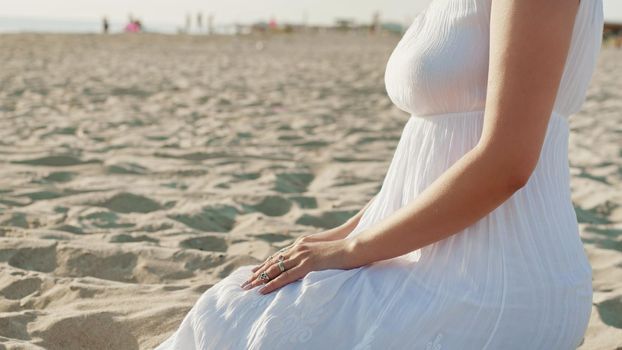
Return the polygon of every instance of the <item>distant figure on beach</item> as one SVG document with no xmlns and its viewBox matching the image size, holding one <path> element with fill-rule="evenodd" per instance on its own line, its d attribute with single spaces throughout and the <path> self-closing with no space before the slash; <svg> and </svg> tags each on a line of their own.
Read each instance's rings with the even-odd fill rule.
<svg viewBox="0 0 622 350">
<path fill-rule="evenodd" d="M 129 15 L 129 20 L 124 29 L 125 32 L 132 33 L 137 33 L 142 31 L 142 24 L 140 20 L 136 19 L 134 19 L 132 15 Z"/>
<path fill-rule="evenodd" d="M 378 32 L 380 25 L 380 15 L 379 11 L 375 11 L 373 15 L 372 22 L 372 23 L 370 27 L 370 31 L 371 33 L 375 33 Z"/>
<path fill-rule="evenodd" d="M 213 25 L 214 15 L 212 14 L 210 14 L 207 19 L 207 30 L 209 35 L 213 34 L 214 30 Z"/>
<path fill-rule="evenodd" d="M 273 17 L 272 16 L 268 24 L 268 27 L 270 31 L 274 31 L 276 30 L 278 26 L 275 18 Z"/>
<path fill-rule="evenodd" d="M 102 31 L 105 35 L 106 34 L 109 32 L 109 22 L 107 18 L 107 17 L 104 16 L 102 20 Z"/>
<path fill-rule="evenodd" d="M 200 33 L 202 31 L 203 23 L 202 13 L 200 12 L 198 12 L 196 17 L 197 31 L 198 32 Z"/>
<path fill-rule="evenodd" d="M 188 33 L 190 32 L 191 26 L 191 22 L 192 22 L 190 13 L 187 13 L 185 19 L 185 32 Z"/>
</svg>

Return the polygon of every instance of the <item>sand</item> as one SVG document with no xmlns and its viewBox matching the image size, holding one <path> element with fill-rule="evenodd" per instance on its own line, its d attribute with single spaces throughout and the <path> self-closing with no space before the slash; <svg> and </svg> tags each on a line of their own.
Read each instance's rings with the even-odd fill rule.
<svg viewBox="0 0 622 350">
<path fill-rule="evenodd" d="M 201 294 L 240 265 L 255 264 L 299 236 L 339 225 L 357 212 L 379 188 L 408 115 L 394 107 L 384 91 L 384 64 L 400 37 L 341 34 L 258 36 L 245 38 L 148 35 L 17 35 L 0 35 L 0 217 L 0 349 L 151 349 L 166 338 Z M 583 110 L 571 118 L 571 161 L 573 198 L 580 222 L 582 238 L 594 270 L 594 308 L 582 349 L 615 349 L 622 346 L 622 50 L 605 49 Z"/>
</svg>

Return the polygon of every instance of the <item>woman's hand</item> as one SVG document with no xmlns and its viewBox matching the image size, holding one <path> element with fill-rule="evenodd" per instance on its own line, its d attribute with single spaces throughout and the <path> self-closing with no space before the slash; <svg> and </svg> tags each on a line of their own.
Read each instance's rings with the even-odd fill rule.
<svg viewBox="0 0 622 350">
<path fill-rule="evenodd" d="M 278 251 L 269 257 L 263 262 L 252 268 L 252 272 L 256 272 L 259 269 L 263 267 L 267 263 L 271 263 L 276 260 L 269 260 L 277 254 L 288 249 L 293 246 L 305 242 L 312 242 L 325 241 L 328 239 L 321 238 L 315 234 L 311 234 L 297 237 L 294 242 L 287 246 L 282 248 Z"/>
<path fill-rule="evenodd" d="M 297 237 L 293 243 L 286 247 L 280 249 L 279 252 L 284 251 L 293 246 L 305 242 L 311 242 L 330 241 L 342 239 L 346 237 L 351 230 L 350 226 L 346 224 L 335 228 L 330 229 L 320 232 Z M 254 272 L 261 268 L 264 264 L 268 263 L 268 261 L 272 256 L 262 263 L 252 268 L 252 272 Z"/>
<path fill-rule="evenodd" d="M 305 236 L 298 239 L 291 245 L 274 254 L 263 263 L 255 268 L 251 276 L 242 286 L 243 289 L 250 289 L 265 282 L 265 286 L 258 292 L 265 294 L 304 277 L 310 272 L 328 269 L 349 269 L 357 267 L 354 258 L 352 240 L 348 239 L 342 239 L 330 241 L 306 241 L 311 238 Z M 278 263 L 280 257 L 282 257 L 285 270 L 281 272 Z M 270 277 L 269 281 L 259 278 L 264 271 Z"/>
</svg>

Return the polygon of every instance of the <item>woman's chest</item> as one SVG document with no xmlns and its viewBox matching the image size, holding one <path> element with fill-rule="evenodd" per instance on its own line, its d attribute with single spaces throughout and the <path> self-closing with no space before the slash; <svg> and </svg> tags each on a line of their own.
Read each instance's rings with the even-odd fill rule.
<svg viewBox="0 0 622 350">
<path fill-rule="evenodd" d="M 389 96 L 398 107 L 411 113 L 424 114 L 445 112 L 462 108 L 471 108 L 482 102 L 482 90 L 485 98 L 488 66 L 489 40 L 489 7 L 485 7 L 489 0 L 436 0 L 420 15 L 412 23 L 394 49 L 387 63 L 385 74 L 385 84 Z"/>
</svg>

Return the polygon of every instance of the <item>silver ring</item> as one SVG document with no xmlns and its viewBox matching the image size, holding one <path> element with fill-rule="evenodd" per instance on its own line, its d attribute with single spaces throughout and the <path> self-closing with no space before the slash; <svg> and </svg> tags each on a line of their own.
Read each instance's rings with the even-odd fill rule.
<svg viewBox="0 0 622 350">
<path fill-rule="evenodd" d="M 260 275 L 260 279 L 264 280 L 269 281 L 270 279 L 269 275 L 265 272 L 262 272 Z"/>
<path fill-rule="evenodd" d="M 284 257 L 281 255 L 279 258 L 278 265 L 281 272 L 285 271 L 286 269 L 284 263 Z"/>
<path fill-rule="evenodd" d="M 279 253 L 284 252 L 289 248 L 289 246 L 285 246 L 287 247 L 284 247 L 280 249 L 276 252 L 270 255 L 266 260 L 266 261 L 270 261 L 273 257 Z"/>
</svg>

